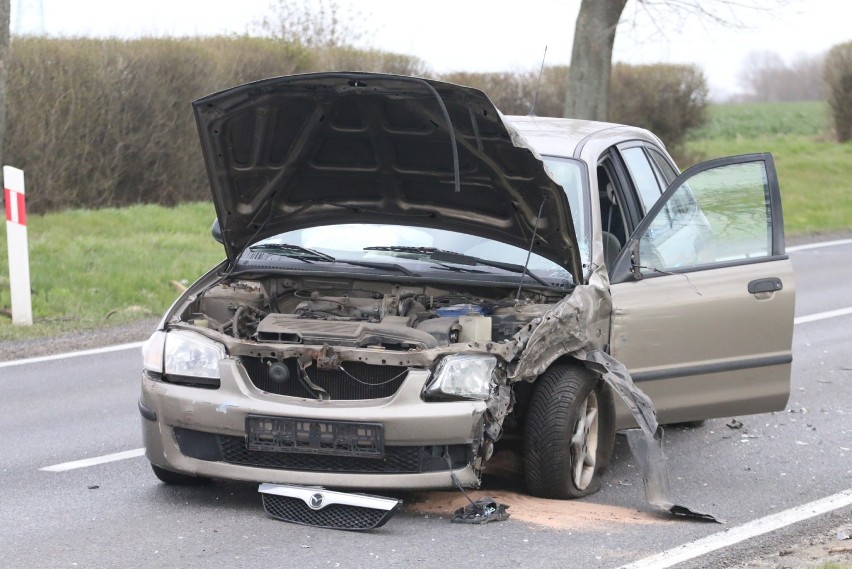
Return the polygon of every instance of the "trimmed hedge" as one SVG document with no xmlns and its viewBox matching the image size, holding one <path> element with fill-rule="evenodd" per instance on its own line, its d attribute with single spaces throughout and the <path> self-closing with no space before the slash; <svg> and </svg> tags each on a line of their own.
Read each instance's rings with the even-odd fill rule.
<svg viewBox="0 0 852 569">
<path fill-rule="evenodd" d="M 659 64 L 634 66 L 617 63 L 613 68 L 611 82 L 608 121 L 643 127 L 655 133 L 672 149 L 678 149 L 685 141 L 687 132 L 703 125 L 706 121 L 708 89 L 702 70 L 693 65 Z"/>
<path fill-rule="evenodd" d="M 267 38 L 241 37 L 114 39 L 15 37 L 12 41 L 8 75 L 6 162 L 27 171 L 28 210 L 35 213 L 72 208 L 116 207 L 142 203 L 170 204 L 209 199 L 209 191 L 190 105 L 191 100 L 232 86 L 268 77 L 332 69 L 353 69 L 411 75 L 430 75 L 423 62 L 412 56 L 340 46 L 312 49 Z M 611 120 L 648 127 L 672 147 L 683 140 L 686 130 L 702 123 L 707 88 L 700 70 L 687 66 L 636 66 L 616 65 L 614 69 L 610 111 Z M 537 72 L 513 73 L 457 73 L 438 75 L 438 79 L 483 89 L 504 114 L 527 114 L 538 91 L 535 115 L 561 117 L 568 67 L 546 67 L 539 87 Z"/>
<path fill-rule="evenodd" d="M 441 80 L 479 89 L 486 93 L 498 109 L 506 115 L 528 115 L 535 100 L 534 115 L 558 117 L 563 115 L 564 95 L 567 83 L 568 67 L 564 66 L 545 67 L 539 87 L 538 72 L 531 71 L 519 73 L 507 72 L 485 73 L 459 72 L 445 74 L 440 76 Z M 536 89 L 538 94 L 536 99 Z"/>
<path fill-rule="evenodd" d="M 19 37 L 13 38 L 8 76 L 6 163 L 26 170 L 28 210 L 35 213 L 72 208 L 101 208 L 143 203 L 170 205 L 186 201 L 209 200 L 209 189 L 190 105 L 193 99 L 242 83 L 269 77 L 333 68 L 355 67 L 372 71 L 407 73 L 423 70 L 419 59 L 399 54 L 341 48 L 314 50 L 269 39 L 245 37 L 114 39 Z"/>
<path fill-rule="evenodd" d="M 828 100 L 831 111 L 837 137 L 840 142 L 846 142 L 852 140 L 852 41 L 834 46 L 828 53 L 824 65 L 824 77 L 828 86 L 829 94 Z"/>
</svg>

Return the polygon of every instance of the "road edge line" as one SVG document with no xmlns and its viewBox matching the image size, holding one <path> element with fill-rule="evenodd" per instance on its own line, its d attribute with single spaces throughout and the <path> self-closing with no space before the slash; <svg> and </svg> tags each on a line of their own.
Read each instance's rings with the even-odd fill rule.
<svg viewBox="0 0 852 569">
<path fill-rule="evenodd" d="M 144 342 L 129 343 L 105 347 L 51 355 L 34 357 L 30 358 L 0 362 L 0 368 L 10 367 L 58 360 L 70 358 L 101 354 L 125 350 L 141 348 Z"/>
<path fill-rule="evenodd" d="M 49 472 L 61 472 L 103 464 L 116 461 L 139 457 L 145 455 L 145 448 L 140 448 L 106 455 L 57 464 L 41 468 L 38 470 Z"/>
<path fill-rule="evenodd" d="M 620 567 L 618 569 L 665 569 L 672 566 L 741 542 L 832 511 L 852 504 L 852 488 L 796 507 L 763 517 L 685 544 Z"/>
<path fill-rule="evenodd" d="M 852 314 L 852 307 L 845 308 L 807 315 L 794 318 L 794 325 L 797 325 L 822 320 L 835 317 L 844 316 Z"/>
<path fill-rule="evenodd" d="M 795 252 L 819 248 L 824 247 L 841 245 L 852 244 L 852 239 L 842 239 L 840 240 L 820 242 L 804 244 L 785 248 L 785 252 Z"/>
</svg>

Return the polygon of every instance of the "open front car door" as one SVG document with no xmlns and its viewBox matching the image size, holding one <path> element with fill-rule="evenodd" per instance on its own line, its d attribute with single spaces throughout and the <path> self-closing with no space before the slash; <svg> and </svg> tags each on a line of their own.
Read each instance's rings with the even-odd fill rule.
<svg viewBox="0 0 852 569">
<path fill-rule="evenodd" d="M 611 276 L 613 304 L 610 353 L 626 365 L 637 383 L 654 401 L 661 424 L 782 410 L 789 398 L 795 290 L 792 266 L 785 252 L 783 222 L 778 182 L 772 157 L 766 153 L 712 160 L 692 167 L 675 180 L 637 228 L 615 262 Z M 629 426 L 629 414 L 619 412 L 619 427 Z"/>
</svg>

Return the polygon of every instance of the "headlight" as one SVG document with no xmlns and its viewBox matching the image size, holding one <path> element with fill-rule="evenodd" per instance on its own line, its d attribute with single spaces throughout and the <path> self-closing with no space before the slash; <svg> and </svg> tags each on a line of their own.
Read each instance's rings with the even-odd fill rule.
<svg viewBox="0 0 852 569">
<path fill-rule="evenodd" d="M 425 395 L 430 398 L 458 398 L 484 400 L 489 398 L 493 383 L 491 379 L 497 363 L 495 356 L 459 354 L 445 357 L 439 364 L 434 374 L 434 378 L 425 389 Z"/>
<path fill-rule="evenodd" d="M 163 358 L 165 343 L 166 333 L 162 331 L 157 331 L 142 345 L 143 369 L 158 374 L 163 374 Z"/>
<path fill-rule="evenodd" d="M 162 375 L 162 379 L 167 382 L 214 388 L 220 385 L 218 361 L 226 356 L 224 345 L 192 332 L 176 330 L 169 332 L 157 332 L 143 345 L 143 365 L 145 369 Z"/>
</svg>

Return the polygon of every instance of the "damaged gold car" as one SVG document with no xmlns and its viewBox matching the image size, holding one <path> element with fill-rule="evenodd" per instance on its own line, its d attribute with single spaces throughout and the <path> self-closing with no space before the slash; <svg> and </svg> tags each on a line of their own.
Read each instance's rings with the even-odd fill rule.
<svg viewBox="0 0 852 569">
<path fill-rule="evenodd" d="M 498 443 L 521 449 L 528 491 L 549 498 L 581 497 L 595 491 L 612 451 L 615 432 L 653 415 L 636 398 L 631 378 L 652 400 L 661 424 L 784 409 L 789 394 L 794 295 L 791 265 L 785 253 L 779 188 L 771 155 L 759 154 L 714 160 L 680 173 L 658 138 L 646 130 L 622 125 L 553 118 L 503 116 L 480 90 L 418 78 L 362 73 L 325 73 L 267 79 L 210 95 L 193 103 L 217 215 L 214 231 L 228 258 L 192 285 L 171 307 L 145 346 L 140 402 L 146 454 L 156 475 L 166 483 L 190 483 L 212 478 L 344 488 L 409 489 L 477 486 Z"/>
</svg>

